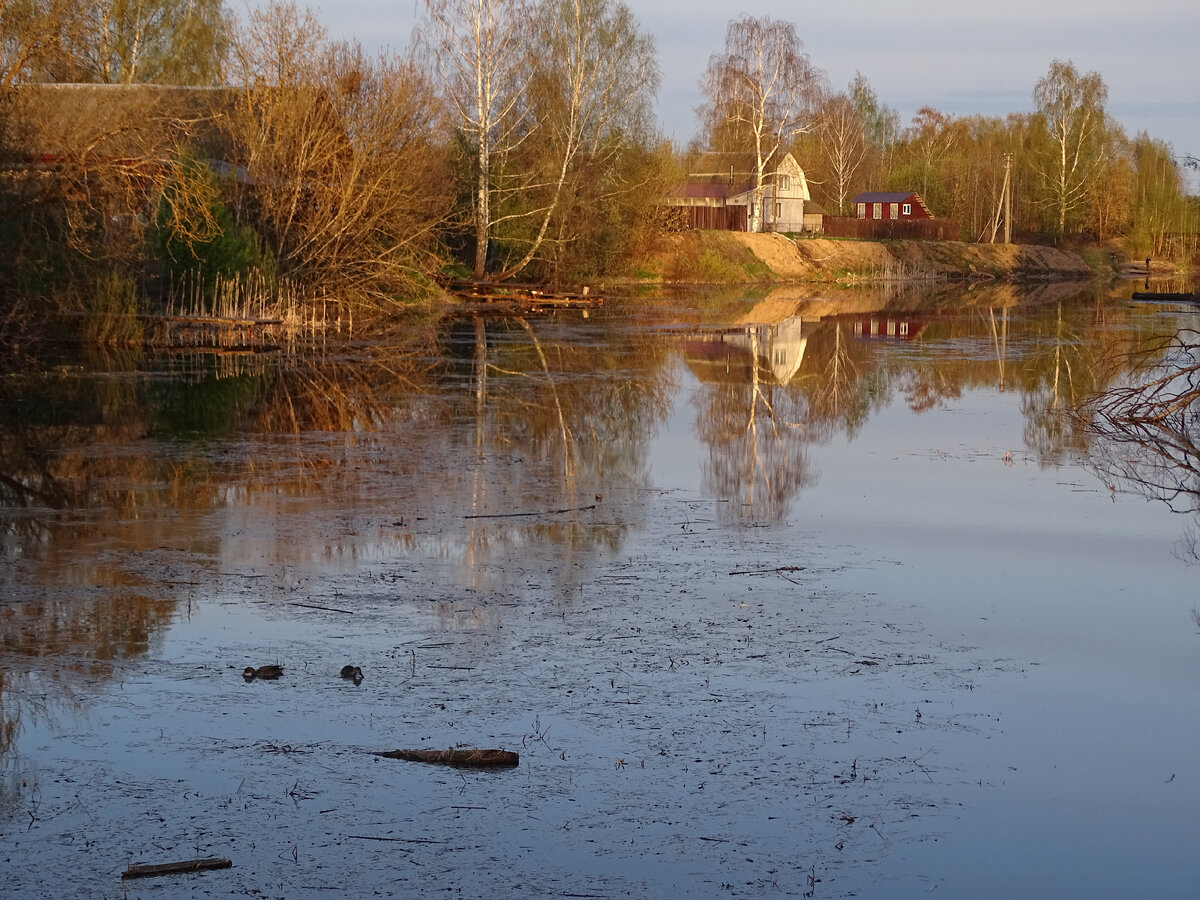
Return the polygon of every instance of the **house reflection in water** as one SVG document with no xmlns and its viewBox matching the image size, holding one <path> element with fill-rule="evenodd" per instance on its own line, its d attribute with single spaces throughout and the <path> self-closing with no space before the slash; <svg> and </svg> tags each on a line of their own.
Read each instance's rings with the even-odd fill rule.
<svg viewBox="0 0 1200 900">
<path fill-rule="evenodd" d="M 890 317 L 866 316 L 868 317 L 855 316 L 851 317 L 853 324 L 853 333 L 856 339 L 887 339 L 910 340 L 916 337 L 924 328 L 927 323 L 925 319 L 915 318 L 910 316 Z"/>
<path fill-rule="evenodd" d="M 785 386 L 800 368 L 807 342 L 801 316 L 794 315 L 774 323 L 751 323 L 735 325 L 710 331 L 689 333 L 683 337 L 683 354 L 687 365 L 701 382 L 749 382 L 756 379 Z"/>
</svg>

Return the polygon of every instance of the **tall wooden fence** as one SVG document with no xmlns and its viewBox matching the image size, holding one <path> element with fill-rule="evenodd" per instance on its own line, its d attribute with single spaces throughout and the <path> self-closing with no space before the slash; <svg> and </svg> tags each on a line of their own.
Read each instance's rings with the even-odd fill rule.
<svg viewBox="0 0 1200 900">
<path fill-rule="evenodd" d="M 739 231 L 746 231 L 747 209 L 744 205 L 719 207 L 709 206 L 680 206 L 670 207 L 665 226 L 668 230 L 680 231 L 693 229 Z"/>
<path fill-rule="evenodd" d="M 922 240 L 953 241 L 962 239 L 958 223 L 948 219 L 908 219 L 888 220 L 826 215 L 823 220 L 823 231 L 826 236 L 872 240 Z"/>
</svg>

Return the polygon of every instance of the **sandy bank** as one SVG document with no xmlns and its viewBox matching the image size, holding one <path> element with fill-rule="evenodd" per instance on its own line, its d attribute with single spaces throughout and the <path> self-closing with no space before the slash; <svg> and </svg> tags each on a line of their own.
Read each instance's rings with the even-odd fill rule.
<svg viewBox="0 0 1200 900">
<path fill-rule="evenodd" d="M 1060 278 L 1088 278 L 1096 274 L 1078 254 L 1058 248 L 1028 245 L 906 241 L 875 242 L 816 238 L 795 240 L 776 234 L 697 231 L 662 235 L 643 274 L 649 280 L 673 282 L 745 282 L 797 281 L 850 283 L 894 279 L 994 278 L 1009 280 Z"/>
</svg>

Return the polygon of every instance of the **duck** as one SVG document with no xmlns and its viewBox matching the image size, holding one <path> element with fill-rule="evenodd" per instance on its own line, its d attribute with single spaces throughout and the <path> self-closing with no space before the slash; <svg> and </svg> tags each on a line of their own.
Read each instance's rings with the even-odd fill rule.
<svg viewBox="0 0 1200 900">
<path fill-rule="evenodd" d="M 251 667 L 246 667 L 243 672 L 243 676 L 246 681 L 251 681 L 255 679 L 270 680 L 274 680 L 280 678 L 283 673 L 283 666 L 278 664 L 269 664 L 257 668 Z"/>
<path fill-rule="evenodd" d="M 363 679 L 362 671 L 360 667 L 351 665 L 345 665 L 341 670 L 340 674 L 343 679 L 353 680 L 356 685 L 360 684 Z"/>
</svg>

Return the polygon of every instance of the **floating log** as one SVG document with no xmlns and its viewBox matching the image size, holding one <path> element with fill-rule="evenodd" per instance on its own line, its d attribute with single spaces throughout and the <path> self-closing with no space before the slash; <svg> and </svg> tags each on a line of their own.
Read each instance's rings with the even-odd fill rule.
<svg viewBox="0 0 1200 900">
<path fill-rule="evenodd" d="M 421 750 L 403 749 L 375 752 L 374 755 L 387 758 L 469 768 L 515 767 L 519 765 L 519 754 L 515 752 L 495 749 L 474 749 Z"/>
<path fill-rule="evenodd" d="M 208 870 L 232 868 L 232 860 L 213 857 L 207 858 L 160 864 L 141 865 L 137 864 L 130 865 L 122 874 L 121 878 L 130 878 L 149 877 L 173 874 L 188 873 Z"/>
<path fill-rule="evenodd" d="M 1138 292 L 1135 291 L 1131 297 L 1136 300 L 1160 300 L 1190 302 L 1195 302 L 1199 299 L 1196 294 L 1188 292 L 1152 292 L 1148 291 Z"/>
</svg>

